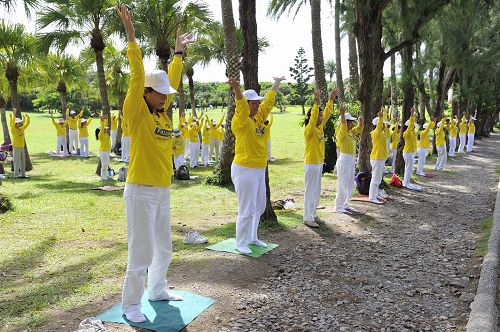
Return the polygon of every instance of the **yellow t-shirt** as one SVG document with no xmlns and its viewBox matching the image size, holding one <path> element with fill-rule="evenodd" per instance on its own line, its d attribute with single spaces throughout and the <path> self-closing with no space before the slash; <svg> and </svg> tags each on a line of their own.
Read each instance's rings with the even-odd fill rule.
<svg viewBox="0 0 500 332">
<path fill-rule="evenodd" d="M 348 131 L 347 122 L 341 122 L 337 128 L 336 135 L 336 143 L 341 153 L 353 155 L 356 156 L 356 141 L 363 128 L 364 127 L 360 124 Z"/>
<path fill-rule="evenodd" d="M 397 149 L 398 144 L 399 142 L 399 138 L 400 134 L 399 125 L 397 125 L 397 124 L 393 126 L 391 134 L 391 149 Z"/>
<path fill-rule="evenodd" d="M 384 129 L 383 116 L 379 116 L 376 128 L 370 132 L 372 143 L 372 150 L 370 156 L 370 160 L 383 160 L 387 159 L 388 154 L 387 147 L 387 138 L 386 133 Z"/>
<path fill-rule="evenodd" d="M 98 139 L 100 144 L 100 148 L 99 151 L 107 151 L 107 152 L 111 151 L 111 142 L 110 135 L 108 135 L 104 129 L 104 127 L 101 127 L 101 129 L 98 135 Z"/>
<path fill-rule="evenodd" d="M 217 139 L 221 141 L 225 140 L 224 139 L 225 129 L 222 127 L 217 129 Z"/>
<path fill-rule="evenodd" d="M 122 116 L 121 119 L 121 125 L 122 133 L 122 137 L 128 137 L 129 135 L 129 129 L 128 124 L 125 118 L 125 117 Z"/>
<path fill-rule="evenodd" d="M 451 137 L 457 137 L 458 129 L 457 124 L 452 120 L 450 124 L 449 131 L 450 138 Z"/>
<path fill-rule="evenodd" d="M 25 116 L 24 120 L 23 125 L 18 128 L 15 125 L 15 118 L 11 113 L 11 119 L 10 126 L 11 124 L 12 143 L 12 147 L 17 148 L 24 148 L 25 146 L 25 131 L 28 126 L 29 126 L 30 122 L 30 117 L 26 115 Z"/>
<path fill-rule="evenodd" d="M 420 131 L 420 140 L 418 144 L 418 147 L 421 148 L 429 149 L 431 148 L 430 137 L 429 139 L 430 130 L 434 128 L 435 124 L 433 121 L 431 121 L 426 124 L 428 124 L 427 128 L 424 129 Z"/>
<path fill-rule="evenodd" d="M 173 172 L 172 157 L 172 124 L 165 112 L 157 114 L 151 113 L 143 97 L 145 76 L 140 48 L 136 42 L 128 42 L 127 54 L 130 67 L 130 80 L 129 87 L 123 108 L 123 114 L 129 126 L 129 134 L 131 139 L 130 154 L 130 160 L 127 177 L 127 183 L 166 187 L 170 185 Z M 181 56 L 175 56 L 168 68 L 169 77 L 171 85 L 174 89 L 178 87 L 183 66 Z M 173 94 L 169 94 L 166 99 L 165 110 L 169 106 L 173 98 Z"/>
<path fill-rule="evenodd" d="M 403 137 L 405 141 L 404 150 L 403 148 L 403 153 L 416 153 L 417 149 L 417 138 L 414 130 L 415 120 L 415 116 L 410 116 L 408 128 L 403 132 Z"/>
<path fill-rule="evenodd" d="M 468 134 L 475 134 L 475 124 L 473 122 L 469 122 L 468 129 Z"/>
<path fill-rule="evenodd" d="M 309 122 L 304 131 L 305 145 L 304 164 L 323 164 L 325 156 L 325 147 L 324 126 L 333 113 L 333 103 L 329 100 L 325 107 L 322 122 L 317 126 L 317 122 L 319 115 L 319 108 L 317 104 L 313 105 Z"/>
<path fill-rule="evenodd" d="M 460 128 L 459 134 L 461 134 L 465 135 L 467 132 L 467 125 L 465 117 L 463 117 L 459 125 L 459 130 Z"/>
<path fill-rule="evenodd" d="M 111 114 L 111 128 L 109 129 L 113 130 L 117 130 L 118 128 L 118 118 L 115 114 Z"/>
<path fill-rule="evenodd" d="M 79 132 L 79 137 L 84 138 L 84 137 L 88 137 L 88 127 L 92 120 L 91 116 L 90 119 L 89 117 L 85 123 L 81 123 L 80 121 L 80 124 L 78 128 Z"/>
<path fill-rule="evenodd" d="M 205 122 L 206 123 L 203 127 L 202 125 L 202 144 L 208 145 L 210 143 L 211 137 L 211 125 L 207 119 Z M 206 127 L 209 126 L 210 126 L 210 128 Z"/>
<path fill-rule="evenodd" d="M 173 155 L 176 157 L 184 153 L 184 144 L 185 146 L 184 140 L 184 136 L 183 138 L 181 134 L 180 136 L 174 136 L 172 139 L 172 147 Z"/>
<path fill-rule="evenodd" d="M 70 112 L 69 107 L 66 111 L 66 120 L 68 125 L 70 129 L 77 130 L 78 127 L 80 123 L 80 120 L 83 115 L 83 110 L 78 114 L 73 117 L 69 115 Z"/>
<path fill-rule="evenodd" d="M 444 124 L 444 120 L 441 120 L 440 123 L 441 124 L 440 127 L 435 130 L 436 140 L 436 146 L 445 146 L 445 139 Z"/>
<path fill-rule="evenodd" d="M 218 130 L 221 126 L 223 122 L 225 116 L 224 114 L 216 125 L 211 124 L 210 127 L 209 131 L 209 135 L 211 139 L 218 139 Z"/>
<path fill-rule="evenodd" d="M 250 110 L 246 98 L 236 99 L 236 108 L 231 125 L 231 129 L 235 137 L 235 156 L 233 162 L 238 165 L 251 168 L 265 168 L 267 164 L 267 141 L 265 133 L 267 128 L 264 123 L 275 103 L 276 91 L 269 90 L 265 98 L 259 107 L 258 111 L 253 120 L 250 117 Z"/>
<path fill-rule="evenodd" d="M 206 119 L 202 118 L 200 124 L 201 125 L 190 123 L 188 131 L 190 142 L 195 143 L 199 141 L 198 133 L 199 133 L 200 128 L 204 127 L 205 120 Z"/>
<path fill-rule="evenodd" d="M 57 136 L 66 136 L 67 130 L 66 132 L 66 127 L 67 121 L 61 122 L 56 122 L 56 121 L 52 119 L 52 123 L 56 129 L 57 133 Z"/>
</svg>

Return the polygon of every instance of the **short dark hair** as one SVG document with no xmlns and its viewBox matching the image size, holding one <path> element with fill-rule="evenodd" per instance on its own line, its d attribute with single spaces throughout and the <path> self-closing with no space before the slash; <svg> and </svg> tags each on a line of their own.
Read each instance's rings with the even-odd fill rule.
<svg viewBox="0 0 500 332">
<path fill-rule="evenodd" d="M 304 120 L 304 126 L 307 126 L 310 120 L 311 115 L 312 111 L 312 106 L 308 111 L 306 115 L 306 118 Z M 319 108 L 319 112 L 321 112 L 324 110 L 320 107 L 317 108 Z"/>
<path fill-rule="evenodd" d="M 144 87 L 144 93 L 149 93 L 155 91 L 152 87 Z"/>
</svg>

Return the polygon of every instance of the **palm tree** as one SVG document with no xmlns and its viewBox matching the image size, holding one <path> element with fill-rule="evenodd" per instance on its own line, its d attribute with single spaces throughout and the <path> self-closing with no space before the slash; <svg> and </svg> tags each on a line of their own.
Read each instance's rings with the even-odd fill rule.
<svg viewBox="0 0 500 332">
<path fill-rule="evenodd" d="M 333 76 L 336 72 L 336 64 L 334 60 L 327 60 L 325 64 L 325 71 L 329 78 L 330 84 L 332 81 Z"/>
<path fill-rule="evenodd" d="M 16 0 L 0 0 L 0 6 L 4 7 L 8 13 L 12 12 L 16 6 L 17 2 Z M 37 0 L 22 0 L 23 3 L 25 11 L 25 12 L 29 18 L 30 15 L 30 11 L 35 8 L 37 7 Z"/>
<path fill-rule="evenodd" d="M 312 38 L 313 58 L 316 87 L 321 91 L 321 100 L 322 104 L 325 104 L 327 100 L 327 86 L 325 76 L 325 68 L 323 54 L 323 47 L 321 33 L 321 2 L 318 0 L 271 0 L 269 3 L 268 14 L 278 19 L 287 10 L 289 14 L 293 8 L 296 7 L 295 16 L 296 16 L 301 7 L 309 2 L 311 9 Z"/>
<path fill-rule="evenodd" d="M 50 27 L 55 27 L 56 30 L 41 34 L 40 37 L 45 49 L 55 46 L 60 51 L 64 51 L 69 43 L 78 43 L 84 41 L 90 41 L 90 45 L 94 53 L 103 113 L 105 116 L 109 116 L 110 110 L 105 76 L 103 52 L 106 46 L 105 39 L 112 31 L 108 28 L 111 26 L 110 20 L 115 17 L 108 12 L 113 9 L 114 0 L 75 0 L 71 1 L 63 0 L 47 0 L 47 5 L 43 6 L 38 18 L 37 23 L 41 30 Z"/>
<path fill-rule="evenodd" d="M 340 99 L 344 99 L 344 87 L 342 74 L 341 61 L 341 47 L 340 24 L 340 0 L 335 0 L 334 11 L 334 23 L 335 29 L 334 33 L 335 37 L 335 47 L 336 65 L 337 63 L 336 72 L 336 79 L 337 87 L 341 93 L 339 95 Z"/>
</svg>

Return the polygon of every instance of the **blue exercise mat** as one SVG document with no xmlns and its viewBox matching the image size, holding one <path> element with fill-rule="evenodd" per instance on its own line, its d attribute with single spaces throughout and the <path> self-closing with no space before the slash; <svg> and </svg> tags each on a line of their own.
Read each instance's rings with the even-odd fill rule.
<svg viewBox="0 0 500 332">
<path fill-rule="evenodd" d="M 184 298 L 184 301 L 148 301 L 146 289 L 141 300 L 142 306 L 142 311 L 148 320 L 142 323 L 136 323 L 128 321 L 123 314 L 121 306 L 121 302 L 115 305 L 100 315 L 96 316 L 97 319 L 108 322 L 127 324 L 132 326 L 139 327 L 161 332 L 168 332 L 179 331 L 189 324 L 193 320 L 211 305 L 216 302 L 213 299 L 185 291 L 173 291 L 171 292 Z"/>
</svg>

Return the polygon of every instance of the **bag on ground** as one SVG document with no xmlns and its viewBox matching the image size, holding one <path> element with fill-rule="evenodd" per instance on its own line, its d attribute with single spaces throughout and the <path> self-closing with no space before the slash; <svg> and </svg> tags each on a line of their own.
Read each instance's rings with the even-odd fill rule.
<svg viewBox="0 0 500 332">
<path fill-rule="evenodd" d="M 357 187 L 359 193 L 363 195 L 367 195 L 369 194 L 369 190 L 371 179 L 371 172 L 361 172 L 356 175 L 355 179 Z"/>
<path fill-rule="evenodd" d="M 118 181 L 125 182 L 127 177 L 128 167 L 122 167 L 119 169 L 118 176 Z"/>
<path fill-rule="evenodd" d="M 189 172 L 188 168 L 184 165 L 180 165 L 176 171 L 175 174 L 175 178 L 178 180 L 189 180 L 190 178 Z"/>
</svg>

